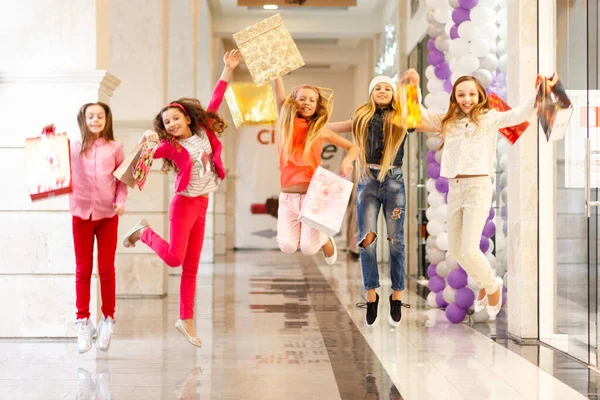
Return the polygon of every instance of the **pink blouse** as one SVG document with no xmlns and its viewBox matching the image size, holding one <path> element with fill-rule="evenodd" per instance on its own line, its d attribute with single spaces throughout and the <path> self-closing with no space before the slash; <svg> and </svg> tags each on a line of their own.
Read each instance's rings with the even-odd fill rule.
<svg viewBox="0 0 600 400">
<path fill-rule="evenodd" d="M 116 213 L 114 205 L 123 206 L 126 200 L 128 190 L 126 185 L 115 178 L 112 174 L 124 160 L 123 144 L 115 141 L 110 141 L 100 138 L 92 144 L 86 155 L 80 154 L 82 142 L 71 142 L 71 160 L 73 191 L 70 195 L 70 208 L 72 215 L 87 220 L 96 220 L 113 217 Z"/>
</svg>

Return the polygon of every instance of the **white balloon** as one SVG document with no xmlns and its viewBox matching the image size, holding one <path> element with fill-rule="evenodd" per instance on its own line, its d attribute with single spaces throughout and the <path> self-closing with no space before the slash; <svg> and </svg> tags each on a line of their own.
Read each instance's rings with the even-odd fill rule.
<svg viewBox="0 0 600 400">
<path fill-rule="evenodd" d="M 435 158 L 436 162 L 440 163 L 441 164 L 442 157 L 443 151 L 441 150 L 437 150 L 435 154 Z"/>
<path fill-rule="evenodd" d="M 487 309 L 484 309 L 476 313 L 472 314 L 471 319 L 476 323 L 481 323 L 486 322 L 488 321 L 490 317 Z"/>
<path fill-rule="evenodd" d="M 427 32 L 430 37 L 434 38 L 444 33 L 444 25 L 442 25 L 438 23 L 430 23 Z"/>
<path fill-rule="evenodd" d="M 479 287 L 475 282 L 469 275 L 468 278 L 467 286 L 474 291 L 478 292 L 479 291 Z"/>
<path fill-rule="evenodd" d="M 508 154 L 506 153 L 500 157 L 500 162 L 499 160 L 500 167 L 503 171 L 507 171 Z"/>
<path fill-rule="evenodd" d="M 428 178 L 426 182 L 426 188 L 428 192 L 432 192 L 436 190 L 435 185 L 435 180 L 431 178 Z M 430 219 L 432 218 L 427 218 Z"/>
<path fill-rule="evenodd" d="M 500 183 L 502 187 L 506 187 L 508 186 L 507 184 L 508 174 L 504 172 L 504 173 L 501 174 L 500 179 Z"/>
<path fill-rule="evenodd" d="M 449 270 L 453 270 L 458 268 L 458 263 L 450 253 L 447 253 L 446 257 L 445 262 Z"/>
<path fill-rule="evenodd" d="M 438 8 L 434 10 L 434 17 L 436 21 L 442 24 L 446 24 L 449 21 L 450 17 L 450 12 L 447 6 L 443 6 Z"/>
<path fill-rule="evenodd" d="M 434 292 L 430 292 L 427 297 L 427 304 L 428 304 L 430 308 L 438 308 L 438 306 L 436 300 L 437 294 Z"/>
<path fill-rule="evenodd" d="M 484 88 L 487 88 L 491 83 L 493 79 L 492 73 L 486 69 L 477 69 L 473 74 L 473 76 L 477 78 L 480 81 Z"/>
<path fill-rule="evenodd" d="M 431 109 L 435 106 L 434 102 L 434 98 L 433 93 L 429 92 L 425 97 L 423 101 L 425 106 L 428 108 L 426 109 Z"/>
<path fill-rule="evenodd" d="M 474 22 L 475 24 L 482 25 L 489 22 L 495 22 L 497 19 L 497 14 L 492 8 L 480 6 L 478 7 L 474 7 L 470 12 L 470 20 Z"/>
<path fill-rule="evenodd" d="M 507 21 L 507 12 L 506 8 L 500 8 L 497 13 L 496 18 L 497 16 L 497 20 L 500 24 L 508 22 Z"/>
<path fill-rule="evenodd" d="M 450 271 L 447 267 L 446 263 L 443 261 L 439 261 L 436 267 L 436 272 L 438 275 L 439 276 L 445 279 L 446 279 Z"/>
<path fill-rule="evenodd" d="M 454 25 L 454 23 L 450 17 L 449 21 L 445 24 L 444 28 L 444 32 L 446 36 L 450 37 L 451 30 Z"/>
<path fill-rule="evenodd" d="M 451 76 L 451 82 L 454 84 L 463 74 L 459 72 L 453 72 Z"/>
<path fill-rule="evenodd" d="M 442 232 L 437 236 L 436 243 L 437 247 L 441 250 L 446 251 L 448 250 L 448 236 L 447 232 Z"/>
<path fill-rule="evenodd" d="M 471 74 L 475 71 L 480 67 L 480 61 L 478 57 L 472 54 L 468 54 L 462 57 L 461 56 L 460 62 L 459 60 L 461 70 L 463 71 L 465 75 L 470 74 Z"/>
<path fill-rule="evenodd" d="M 508 66 L 508 59 L 507 54 L 503 54 L 499 59 L 499 66 L 500 70 L 506 74 L 508 71 L 507 72 Z"/>
<path fill-rule="evenodd" d="M 452 58 L 448 63 L 451 71 L 454 72 L 458 70 L 459 66 L 459 59 L 457 58 Z"/>
<path fill-rule="evenodd" d="M 499 33 L 498 28 L 495 22 L 490 22 L 480 27 L 480 31 L 481 35 L 491 41 L 496 41 Z"/>
<path fill-rule="evenodd" d="M 498 0 L 479 0 L 478 5 L 482 7 L 488 7 L 494 9 L 498 4 Z"/>
<path fill-rule="evenodd" d="M 488 238 L 488 241 L 489 245 L 488 249 L 486 253 L 486 256 L 492 254 L 494 249 L 494 243 L 491 238 Z"/>
<path fill-rule="evenodd" d="M 492 72 L 496 71 L 498 67 L 498 58 L 493 54 L 488 54 L 480 59 L 480 67 L 489 71 Z"/>
<path fill-rule="evenodd" d="M 449 52 L 453 58 L 458 58 L 469 53 L 470 49 L 469 41 L 461 37 L 453 40 L 449 43 Z"/>
<path fill-rule="evenodd" d="M 507 139 L 506 139 L 502 136 L 500 136 L 497 145 L 498 153 L 501 154 L 506 154 L 508 151 L 510 147 L 510 145 Z"/>
<path fill-rule="evenodd" d="M 490 48 L 489 53 L 494 54 L 498 53 L 497 52 L 497 47 L 496 40 L 494 39 L 490 40 L 489 41 Z"/>
<path fill-rule="evenodd" d="M 441 222 L 447 222 L 447 203 L 446 205 L 445 203 L 440 205 L 434 209 L 433 215 L 435 219 L 440 221 Z M 438 247 L 444 250 L 448 250 L 447 248 L 443 249 L 442 247 L 438 245 Z M 447 236 L 446 238 L 446 244 L 447 242 Z"/>
<path fill-rule="evenodd" d="M 444 260 L 445 258 L 445 252 L 442 251 L 436 248 L 432 249 L 429 249 L 427 254 L 427 258 L 430 263 L 434 263 L 436 264 Z"/>
<path fill-rule="evenodd" d="M 501 195 L 500 195 L 503 202 L 504 203 L 506 203 L 508 198 L 508 188 L 505 187 L 501 192 Z"/>
<path fill-rule="evenodd" d="M 497 0 L 498 6 L 502 9 L 506 9 L 507 4 L 507 0 Z"/>
<path fill-rule="evenodd" d="M 498 35 L 501 39 L 502 40 L 506 41 L 508 37 L 508 26 L 507 22 L 500 24 L 498 31 Z"/>
<path fill-rule="evenodd" d="M 443 297 L 445 301 L 449 304 L 451 304 L 455 302 L 456 289 L 452 288 L 450 285 L 446 285 L 446 286 L 443 291 Z"/>
<path fill-rule="evenodd" d="M 497 44 L 497 46 L 496 53 L 500 55 L 505 54 L 506 52 L 506 42 L 502 40 L 499 40 Z"/>
<path fill-rule="evenodd" d="M 428 248 L 435 248 L 436 246 L 436 237 L 431 235 L 427 239 L 426 244 Z"/>
<path fill-rule="evenodd" d="M 490 41 L 486 39 L 482 38 L 474 38 L 470 43 L 470 52 L 478 57 L 482 57 L 490 53 Z"/>
<path fill-rule="evenodd" d="M 426 17 L 427 22 L 429 23 L 433 23 L 435 20 L 434 14 L 434 10 L 433 9 L 429 9 L 431 10 L 428 10 Z"/>
<path fill-rule="evenodd" d="M 426 144 L 429 150 L 437 151 L 441 146 L 443 144 L 443 140 L 441 136 L 436 136 L 428 139 L 427 138 Z"/>
<path fill-rule="evenodd" d="M 459 37 L 468 41 L 469 41 L 478 36 L 479 36 L 478 28 L 476 24 L 471 21 L 464 21 L 459 25 L 458 30 Z"/>
<path fill-rule="evenodd" d="M 497 268 L 497 262 L 496 258 L 493 254 L 489 253 L 491 254 L 487 254 L 486 256 L 488 260 L 489 261 L 492 268 Z"/>
<path fill-rule="evenodd" d="M 427 85 L 427 89 L 429 93 L 435 93 L 444 90 L 443 82 L 436 78 L 437 79 L 434 79 L 428 80 Z"/>
<path fill-rule="evenodd" d="M 443 223 L 434 219 L 435 220 L 430 220 L 427 224 L 427 230 L 429 234 L 437 237 L 438 235 L 444 231 L 444 227 Z M 433 193 L 429 195 L 431 196 Z"/>
<path fill-rule="evenodd" d="M 430 65 L 425 69 L 425 76 L 426 76 L 428 80 L 437 79 L 435 75 L 435 70 L 434 66 Z"/>
<path fill-rule="evenodd" d="M 436 191 L 430 192 L 427 198 L 428 202 L 434 209 L 436 208 L 444 202 L 444 198 L 443 195 Z M 430 232 L 430 234 L 433 234 L 437 236 L 440 232 L 444 230 L 444 227 L 442 226 L 439 231 Z M 440 224 L 444 224 L 440 221 L 438 221 Z M 434 221 L 437 221 L 437 220 L 434 219 Z"/>
<path fill-rule="evenodd" d="M 437 49 L 443 52 L 447 52 L 449 49 L 450 43 L 450 39 L 446 34 L 438 36 L 435 40 L 435 45 Z"/>
</svg>

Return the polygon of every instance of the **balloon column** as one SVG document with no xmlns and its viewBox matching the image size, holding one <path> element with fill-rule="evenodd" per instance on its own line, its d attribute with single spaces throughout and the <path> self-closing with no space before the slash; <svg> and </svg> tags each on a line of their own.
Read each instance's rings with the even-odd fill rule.
<svg viewBox="0 0 600 400">
<path fill-rule="evenodd" d="M 506 72 L 507 66 L 506 43 L 507 31 L 506 0 L 427 0 L 428 11 L 427 18 L 431 38 L 428 43 L 429 54 L 428 59 L 429 65 L 426 70 L 428 94 L 423 101 L 432 112 L 446 112 L 453 83 L 461 76 L 470 75 L 477 77 L 489 92 L 493 92 L 506 99 Z M 448 181 L 440 175 L 442 137 L 430 134 L 426 144 L 429 150 L 427 157 L 429 179 L 427 185 L 429 207 L 426 212 L 428 223 L 427 258 L 431 264 L 428 269 L 430 294 L 427 300 L 430 307 L 446 307 L 446 318 L 454 324 L 463 321 L 479 289 L 475 283 L 456 262 L 446 252 L 448 248 L 448 236 L 446 224 Z M 496 231 L 494 207 L 492 207 L 481 236 L 480 247 L 495 269 L 496 259 L 493 254 Z M 489 318 L 485 310 L 472 316 L 476 322 L 483 322 Z M 499 168 L 507 158 L 500 154 Z M 506 194 L 505 188 L 501 195 L 504 205 Z M 506 215 L 504 206 L 501 210 L 501 215 Z M 504 182 L 506 178 L 501 175 L 499 181 Z"/>
</svg>

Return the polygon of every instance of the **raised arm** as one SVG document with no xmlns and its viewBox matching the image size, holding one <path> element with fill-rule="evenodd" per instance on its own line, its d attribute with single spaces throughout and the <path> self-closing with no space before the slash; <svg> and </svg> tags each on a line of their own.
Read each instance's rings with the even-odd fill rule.
<svg viewBox="0 0 600 400">
<path fill-rule="evenodd" d="M 343 133 L 347 133 L 352 131 L 352 120 L 345 120 L 347 121 L 343 121 L 328 123 L 326 128 L 338 134 Z"/>
<path fill-rule="evenodd" d="M 536 93 L 534 93 L 521 105 L 508 111 L 500 112 L 494 110 L 493 119 L 493 124 L 499 129 L 518 125 L 530 119 L 536 113 L 535 100 Z"/>
<path fill-rule="evenodd" d="M 350 141 L 340 136 L 332 130 L 325 129 L 322 135 L 323 140 L 336 146 L 345 149 L 347 152 L 347 154 L 342 161 L 340 168 L 341 172 L 344 177 L 349 176 L 352 172 L 353 168 L 352 163 L 357 159 L 360 154 L 360 149 Z"/>
<path fill-rule="evenodd" d="M 223 58 L 224 66 L 221 76 L 214 89 L 211 98 L 207 107 L 207 111 L 217 112 L 221 106 L 228 83 L 231 78 L 233 71 L 239 64 L 241 57 L 239 50 L 234 50 L 230 52 L 226 52 Z"/>
<path fill-rule="evenodd" d="M 277 77 L 273 82 L 273 87 L 276 104 L 277 108 L 277 112 L 279 113 L 284 102 L 286 97 L 285 92 L 283 81 L 282 77 Z"/>
</svg>

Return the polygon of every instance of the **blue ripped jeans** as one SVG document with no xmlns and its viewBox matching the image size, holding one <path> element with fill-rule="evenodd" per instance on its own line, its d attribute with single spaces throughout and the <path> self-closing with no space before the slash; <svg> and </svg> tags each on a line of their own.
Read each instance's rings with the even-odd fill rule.
<svg viewBox="0 0 600 400">
<path fill-rule="evenodd" d="M 378 216 L 382 207 L 386 223 L 390 257 L 390 271 L 392 286 L 392 290 L 404 290 L 406 273 L 405 264 L 404 219 L 406 200 L 404 180 L 401 166 L 389 170 L 383 182 L 378 181 L 376 177 L 380 171 L 374 169 L 370 170 L 372 177 L 367 177 L 357 185 L 358 221 L 360 236 L 360 256 L 365 290 L 380 288 L 376 249 L 377 239 L 377 228 Z M 375 240 L 366 248 L 362 248 L 362 243 L 370 231 L 376 234 Z"/>
</svg>

